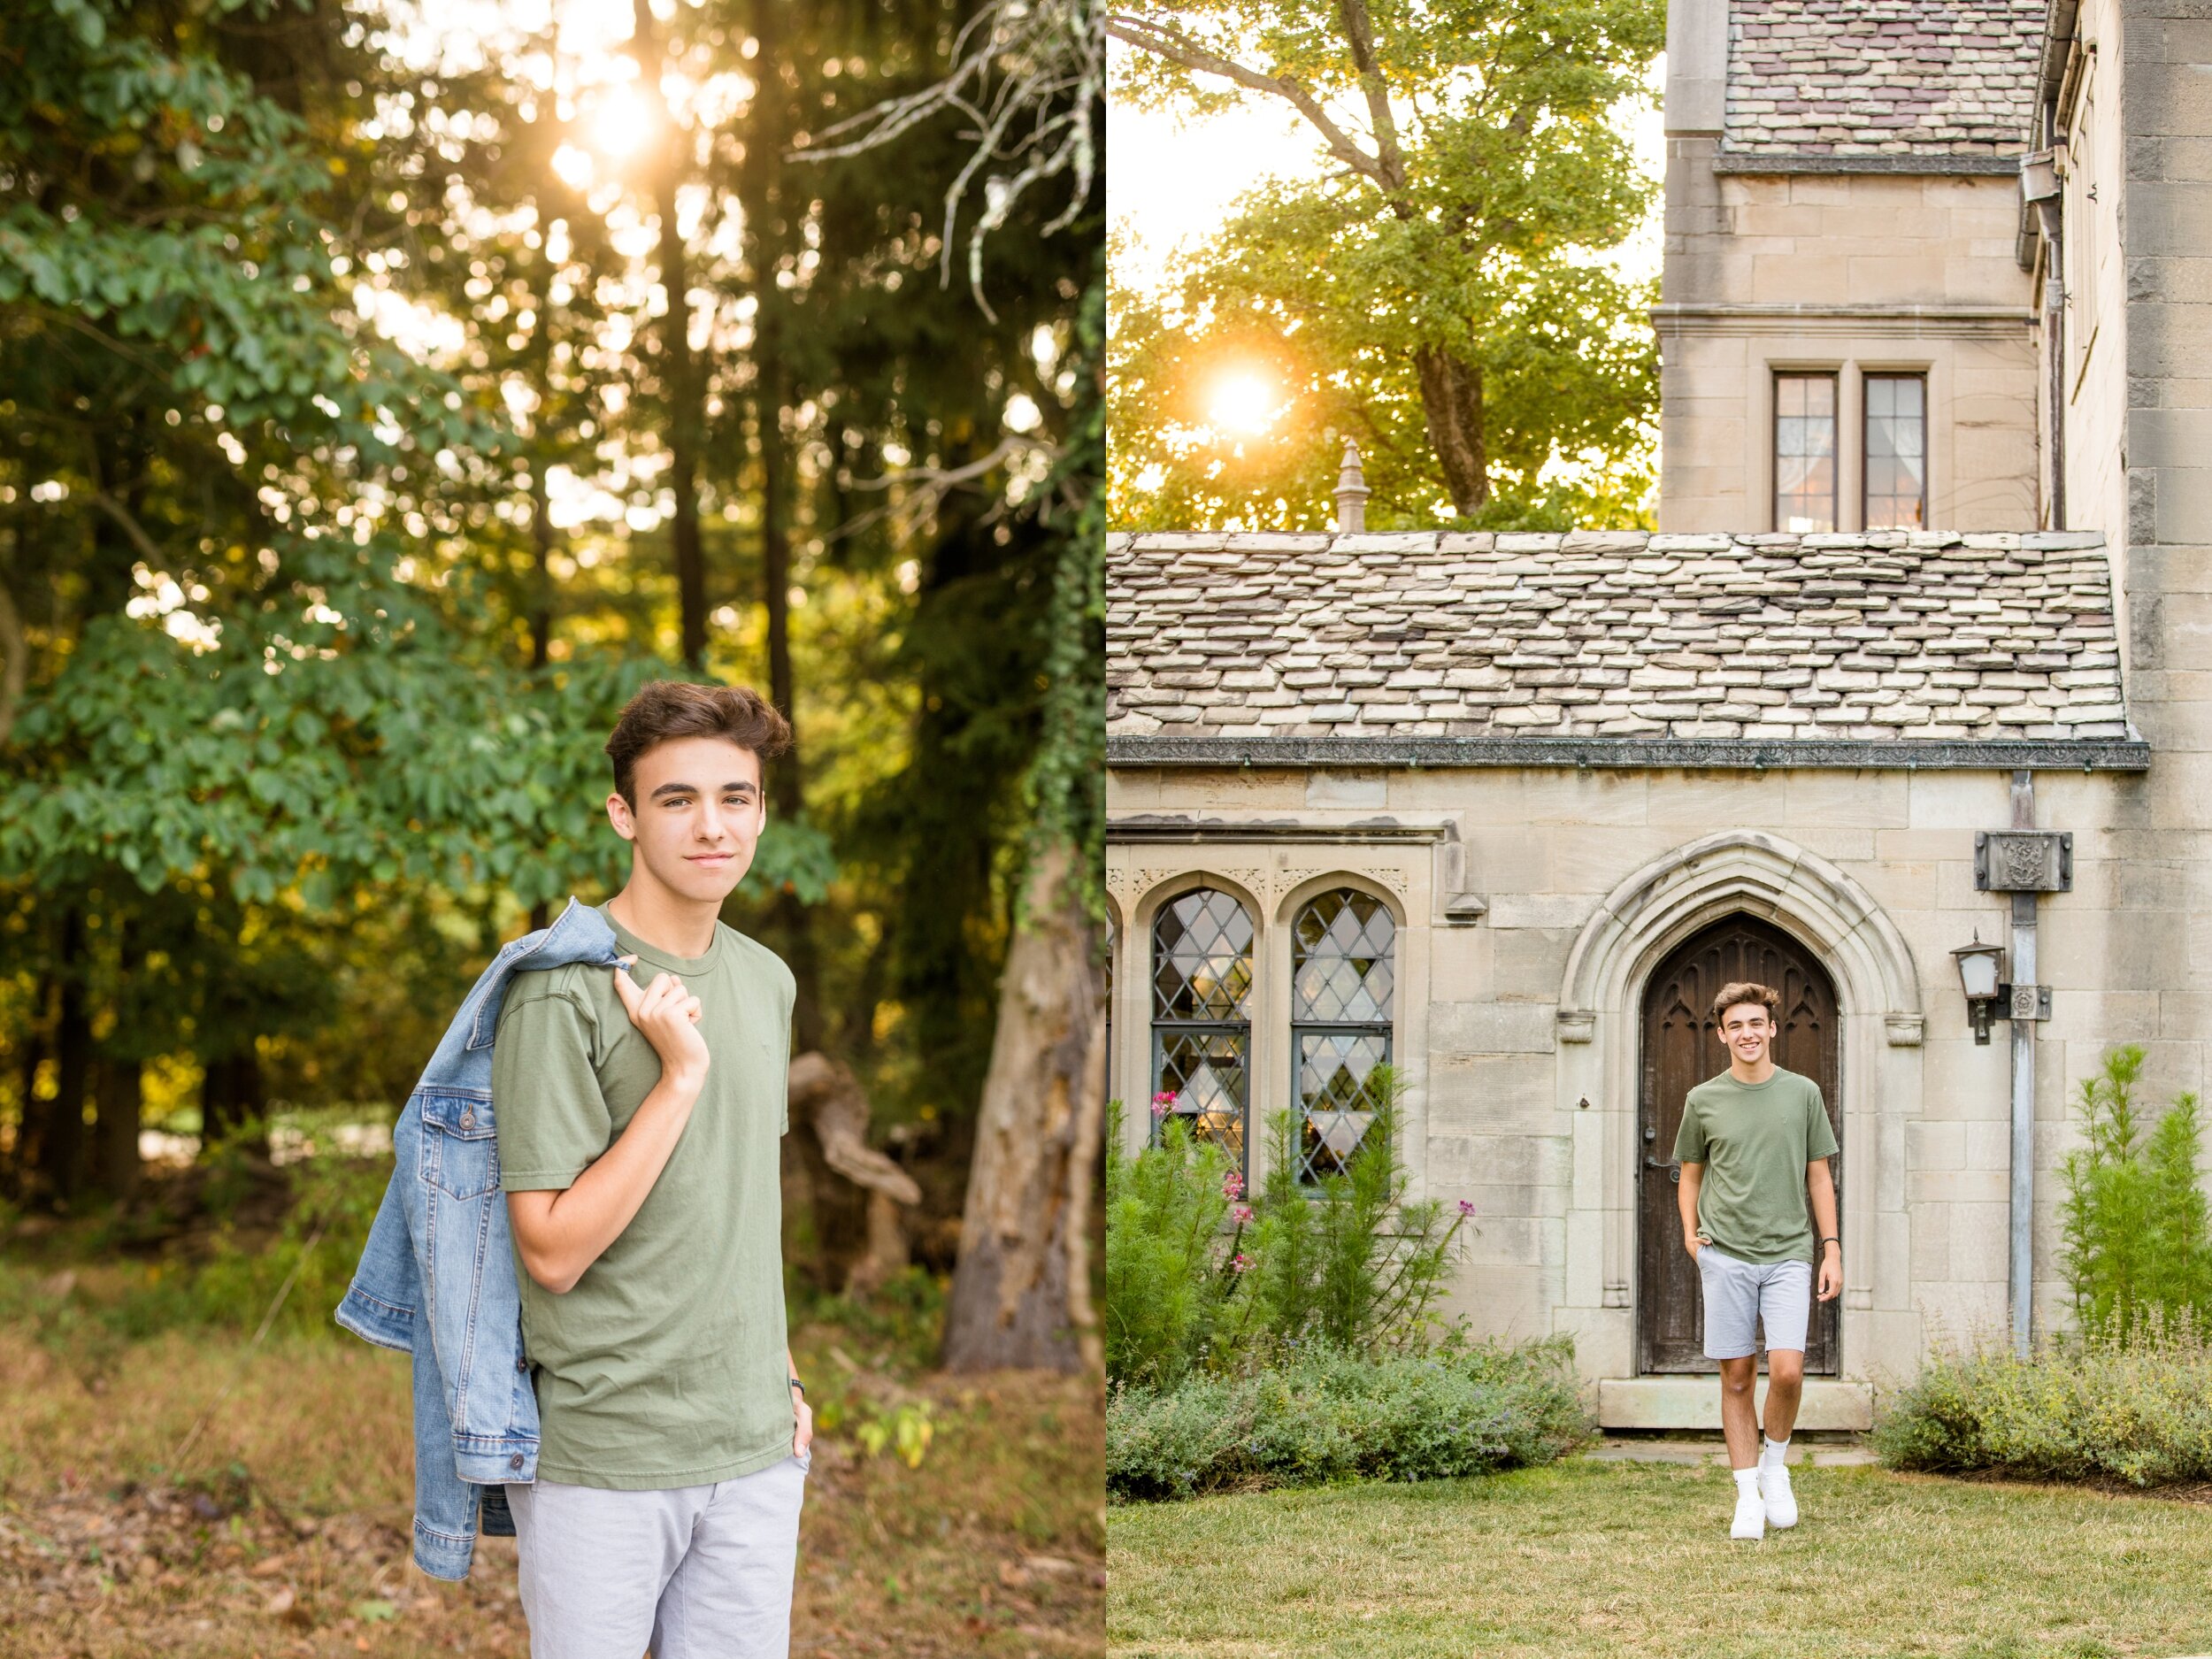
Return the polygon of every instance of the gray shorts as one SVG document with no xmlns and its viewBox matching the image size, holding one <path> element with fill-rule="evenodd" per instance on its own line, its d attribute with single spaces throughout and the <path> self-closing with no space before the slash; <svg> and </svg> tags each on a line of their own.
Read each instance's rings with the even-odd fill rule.
<svg viewBox="0 0 2212 1659">
<path fill-rule="evenodd" d="M 1755 1319 L 1763 1324 L 1767 1349 L 1805 1350 L 1812 1291 L 1811 1265 L 1801 1260 L 1763 1264 L 1748 1263 L 1724 1254 L 1708 1243 L 1695 1256 L 1702 1286 L 1705 1357 L 1728 1360 L 1752 1356 L 1755 1352 Z"/>
<path fill-rule="evenodd" d="M 622 1492 L 549 1481 L 505 1486 L 518 1533 L 519 1594 L 530 1632 L 532 1659 L 637 1659 L 649 1647 L 656 1659 L 782 1659 L 787 1655 L 798 1527 L 808 1463 L 788 1455 L 766 1470 L 707 1486 Z"/>
</svg>

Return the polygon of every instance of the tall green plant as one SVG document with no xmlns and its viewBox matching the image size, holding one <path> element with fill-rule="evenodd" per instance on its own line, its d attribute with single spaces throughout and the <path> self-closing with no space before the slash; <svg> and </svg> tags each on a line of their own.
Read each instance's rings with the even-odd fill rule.
<svg viewBox="0 0 2212 1659">
<path fill-rule="evenodd" d="M 1211 1352 L 1225 1303 L 1234 1289 L 1239 1269 L 1233 1235 L 1224 1248 L 1225 1225 L 1241 1181 L 1221 1148 L 1193 1137 L 1186 1118 L 1164 1114 L 1155 1142 L 1132 1158 L 1120 1151 L 1120 1103 L 1110 1102 L 1106 1185 L 1107 1241 L 1103 1330 L 1108 1376 L 1117 1382 L 1152 1387 L 1171 1386 Z"/>
<path fill-rule="evenodd" d="M 2147 1133 L 2131 1097 L 2145 1056 L 2140 1046 L 2124 1045 L 2107 1051 L 2099 1075 L 2082 1080 L 2078 1097 L 2085 1141 L 2062 1162 L 2062 1265 L 2072 1294 L 2078 1324 L 2087 1333 L 2124 1334 L 2148 1316 L 2212 1313 L 2212 1217 L 2196 1171 L 2201 1133 L 2196 1094 L 2185 1092 Z"/>
<path fill-rule="evenodd" d="M 1368 1077 L 1363 1099 L 1372 1118 L 1359 1147 L 1341 1171 L 1323 1174 L 1315 1187 L 1300 1184 L 1293 1116 L 1279 1113 L 1271 1125 L 1269 1173 L 1254 1210 L 1243 1328 L 1279 1339 L 1312 1340 L 1350 1352 L 1399 1350 L 1422 1346 L 1432 1332 L 1434 1305 L 1443 1293 L 1452 1244 L 1469 1211 L 1466 1204 L 1447 1223 L 1441 1201 L 1405 1202 L 1409 1176 L 1403 1164 L 1398 1130 L 1402 1080 L 1394 1067 L 1379 1065 Z"/>
</svg>

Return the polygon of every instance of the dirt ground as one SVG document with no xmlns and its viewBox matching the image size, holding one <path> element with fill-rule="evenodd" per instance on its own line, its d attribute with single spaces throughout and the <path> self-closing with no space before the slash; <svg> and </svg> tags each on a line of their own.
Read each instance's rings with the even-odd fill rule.
<svg viewBox="0 0 2212 1659">
<path fill-rule="evenodd" d="M 481 1540 L 472 1576 L 458 1586 L 428 1578 L 409 1562 L 411 1453 L 406 1360 L 339 1337 L 275 1338 L 254 1351 L 239 1334 L 170 1330 L 142 1340 L 90 1344 L 56 1338 L 56 1320 L 26 1318 L 20 1297 L 0 1339 L 0 1659 L 277 1659 L 277 1655 L 527 1654 L 510 1540 Z M 794 1346 L 826 1404 L 803 1515 L 792 1653 L 798 1655 L 1103 1655 L 1102 1409 L 1097 1380 L 1010 1373 L 966 1379 L 913 1369 L 832 1325 L 795 1330 Z"/>
</svg>

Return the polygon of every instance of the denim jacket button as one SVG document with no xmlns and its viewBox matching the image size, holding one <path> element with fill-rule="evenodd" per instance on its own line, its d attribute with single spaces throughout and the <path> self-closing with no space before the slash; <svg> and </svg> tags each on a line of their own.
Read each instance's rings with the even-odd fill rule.
<svg viewBox="0 0 2212 1659">
<path fill-rule="evenodd" d="M 511 1457 L 510 1463 L 511 1468 L 519 1470 L 524 1466 L 525 1459 L 524 1455 L 517 1454 Z"/>
<path fill-rule="evenodd" d="M 528 1362 L 526 1356 L 518 1356 L 517 1361 L 517 1369 L 518 1372 L 526 1372 L 528 1369 Z"/>
<path fill-rule="evenodd" d="M 465 1110 L 459 1120 L 461 1127 L 465 1129 L 472 1127 L 475 1120 L 472 1110 Z"/>
</svg>

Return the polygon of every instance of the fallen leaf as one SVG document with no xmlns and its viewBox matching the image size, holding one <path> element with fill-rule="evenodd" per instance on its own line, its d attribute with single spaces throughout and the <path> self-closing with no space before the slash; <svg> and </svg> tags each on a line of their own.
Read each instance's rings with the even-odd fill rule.
<svg viewBox="0 0 2212 1659">
<path fill-rule="evenodd" d="M 265 1602 L 265 1609 L 270 1616 L 281 1617 L 291 1613 L 296 1602 L 296 1593 L 293 1587 L 288 1585 L 279 1587 L 268 1594 Z"/>
</svg>

